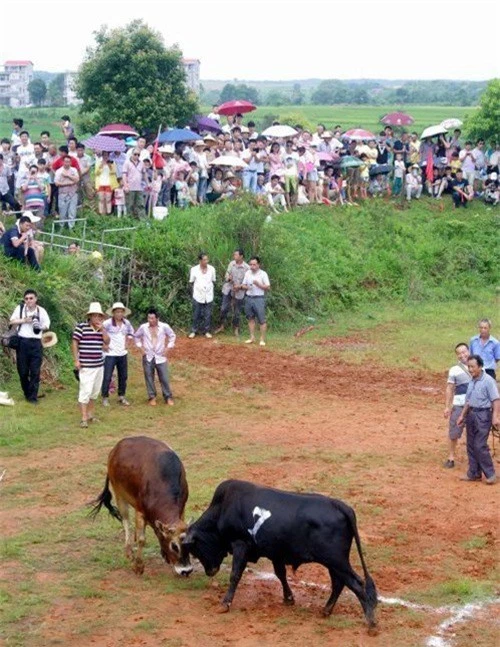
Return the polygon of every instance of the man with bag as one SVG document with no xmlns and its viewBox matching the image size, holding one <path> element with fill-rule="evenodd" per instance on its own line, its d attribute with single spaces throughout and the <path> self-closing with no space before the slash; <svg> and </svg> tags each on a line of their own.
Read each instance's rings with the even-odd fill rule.
<svg viewBox="0 0 500 647">
<path fill-rule="evenodd" d="M 10 319 L 10 326 L 17 326 L 18 342 L 11 340 L 10 347 L 16 348 L 16 357 L 17 369 L 25 398 L 31 404 L 38 404 L 38 393 L 40 381 L 40 374 L 43 356 L 42 339 L 42 333 L 50 328 L 50 319 L 45 309 L 37 304 L 37 292 L 29 288 L 24 294 L 23 301 L 15 309 Z"/>
</svg>

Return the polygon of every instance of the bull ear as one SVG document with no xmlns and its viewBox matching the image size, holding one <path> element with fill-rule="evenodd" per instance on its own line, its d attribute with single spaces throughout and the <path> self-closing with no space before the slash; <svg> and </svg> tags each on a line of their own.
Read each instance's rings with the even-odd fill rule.
<svg viewBox="0 0 500 647">
<path fill-rule="evenodd" d="M 160 520 L 156 520 L 155 522 L 155 526 L 158 531 L 163 535 L 161 536 L 167 537 L 168 533 L 168 529 L 166 525 L 161 522 Z"/>
</svg>

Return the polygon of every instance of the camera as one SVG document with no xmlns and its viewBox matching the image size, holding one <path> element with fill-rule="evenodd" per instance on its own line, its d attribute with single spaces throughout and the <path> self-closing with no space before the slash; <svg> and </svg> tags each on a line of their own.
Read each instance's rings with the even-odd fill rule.
<svg viewBox="0 0 500 647">
<path fill-rule="evenodd" d="M 33 332 L 38 335 L 41 331 L 41 329 L 40 320 L 38 315 L 34 315 L 32 318 L 32 324 Z"/>
</svg>

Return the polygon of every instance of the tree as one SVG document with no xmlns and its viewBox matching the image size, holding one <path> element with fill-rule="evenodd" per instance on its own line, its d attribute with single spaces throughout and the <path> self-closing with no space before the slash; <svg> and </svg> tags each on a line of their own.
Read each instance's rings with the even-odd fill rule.
<svg viewBox="0 0 500 647">
<path fill-rule="evenodd" d="M 480 139 L 484 139 L 488 141 L 498 141 L 499 137 L 500 111 L 500 78 L 490 80 L 486 89 L 480 98 L 480 105 L 478 110 L 466 118 L 465 127 L 468 137 L 474 140 Z"/>
<path fill-rule="evenodd" d="M 60 106 L 64 104 L 64 74 L 57 74 L 50 83 L 48 87 L 48 96 L 49 102 L 51 106 Z"/>
<path fill-rule="evenodd" d="M 334 104 L 349 103 L 352 96 L 351 90 L 347 84 L 338 80 L 325 80 L 320 83 L 318 87 L 313 93 L 311 97 L 312 104 Z"/>
<path fill-rule="evenodd" d="M 291 97 L 291 101 L 292 105 L 302 105 L 304 102 L 305 97 L 303 91 L 302 93 L 301 87 L 299 83 L 294 83 L 293 86 Z"/>
<path fill-rule="evenodd" d="M 181 126 L 186 124 L 197 110 L 197 99 L 187 88 L 181 52 L 177 47 L 166 48 L 161 35 L 151 29 L 139 19 L 124 27 L 111 30 L 104 26 L 94 34 L 96 46 L 87 50 L 86 57 L 79 69 L 76 87 L 77 94 L 84 101 L 81 108 L 83 128 L 94 132 L 107 122 L 128 122 L 141 131 L 154 130 L 159 126 Z"/>
<path fill-rule="evenodd" d="M 30 98 L 31 103 L 37 106 L 41 106 L 46 97 L 47 93 L 47 86 L 44 80 L 38 78 L 34 78 L 28 85 L 28 90 Z"/>
<path fill-rule="evenodd" d="M 267 105 L 276 106 L 289 105 L 291 101 L 289 96 L 287 96 L 284 92 L 273 90 L 267 95 L 266 103 Z"/>
<path fill-rule="evenodd" d="M 220 95 L 220 103 L 238 99 L 241 100 L 246 100 L 256 104 L 260 102 L 260 98 L 257 89 L 243 83 L 239 84 L 227 83 L 223 88 Z"/>
</svg>

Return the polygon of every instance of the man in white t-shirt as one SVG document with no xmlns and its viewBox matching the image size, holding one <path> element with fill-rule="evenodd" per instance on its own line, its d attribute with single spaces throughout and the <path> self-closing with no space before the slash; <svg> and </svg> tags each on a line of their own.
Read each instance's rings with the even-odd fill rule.
<svg viewBox="0 0 500 647">
<path fill-rule="evenodd" d="M 449 458 L 444 462 L 444 467 L 452 469 L 455 465 L 455 455 L 457 443 L 462 434 L 464 425 L 457 425 L 457 421 L 464 408 L 467 389 L 468 384 L 472 379 L 467 366 L 467 362 L 470 354 L 469 348 L 466 343 L 460 343 L 455 347 L 455 351 L 458 362 L 449 371 L 447 382 L 445 401 L 444 417 L 449 420 Z"/>
<path fill-rule="evenodd" d="M 188 337 L 191 339 L 194 338 L 197 332 L 201 332 L 207 338 L 213 338 L 210 332 L 212 307 L 214 298 L 214 286 L 216 279 L 216 275 L 215 268 L 208 263 L 209 259 L 208 255 L 201 252 L 198 258 L 199 264 L 192 267 L 190 271 L 189 283 L 192 284 L 193 294 L 193 319 L 191 332 Z"/>
<path fill-rule="evenodd" d="M 21 131 L 20 136 L 21 144 L 17 148 L 16 152 L 20 158 L 20 169 L 27 170 L 31 165 L 36 164 L 36 159 L 34 147 L 31 143 L 29 139 L 29 133 L 26 131 Z"/>
<path fill-rule="evenodd" d="M 250 268 L 245 274 L 243 281 L 242 288 L 246 291 L 245 308 L 245 313 L 248 320 L 250 337 L 245 343 L 250 344 L 255 342 L 255 320 L 258 320 L 260 328 L 260 346 L 266 346 L 265 338 L 267 330 L 265 302 L 265 297 L 270 288 L 270 283 L 269 278 L 266 272 L 260 269 L 260 258 L 255 256 L 250 259 L 249 264 Z"/>
</svg>

